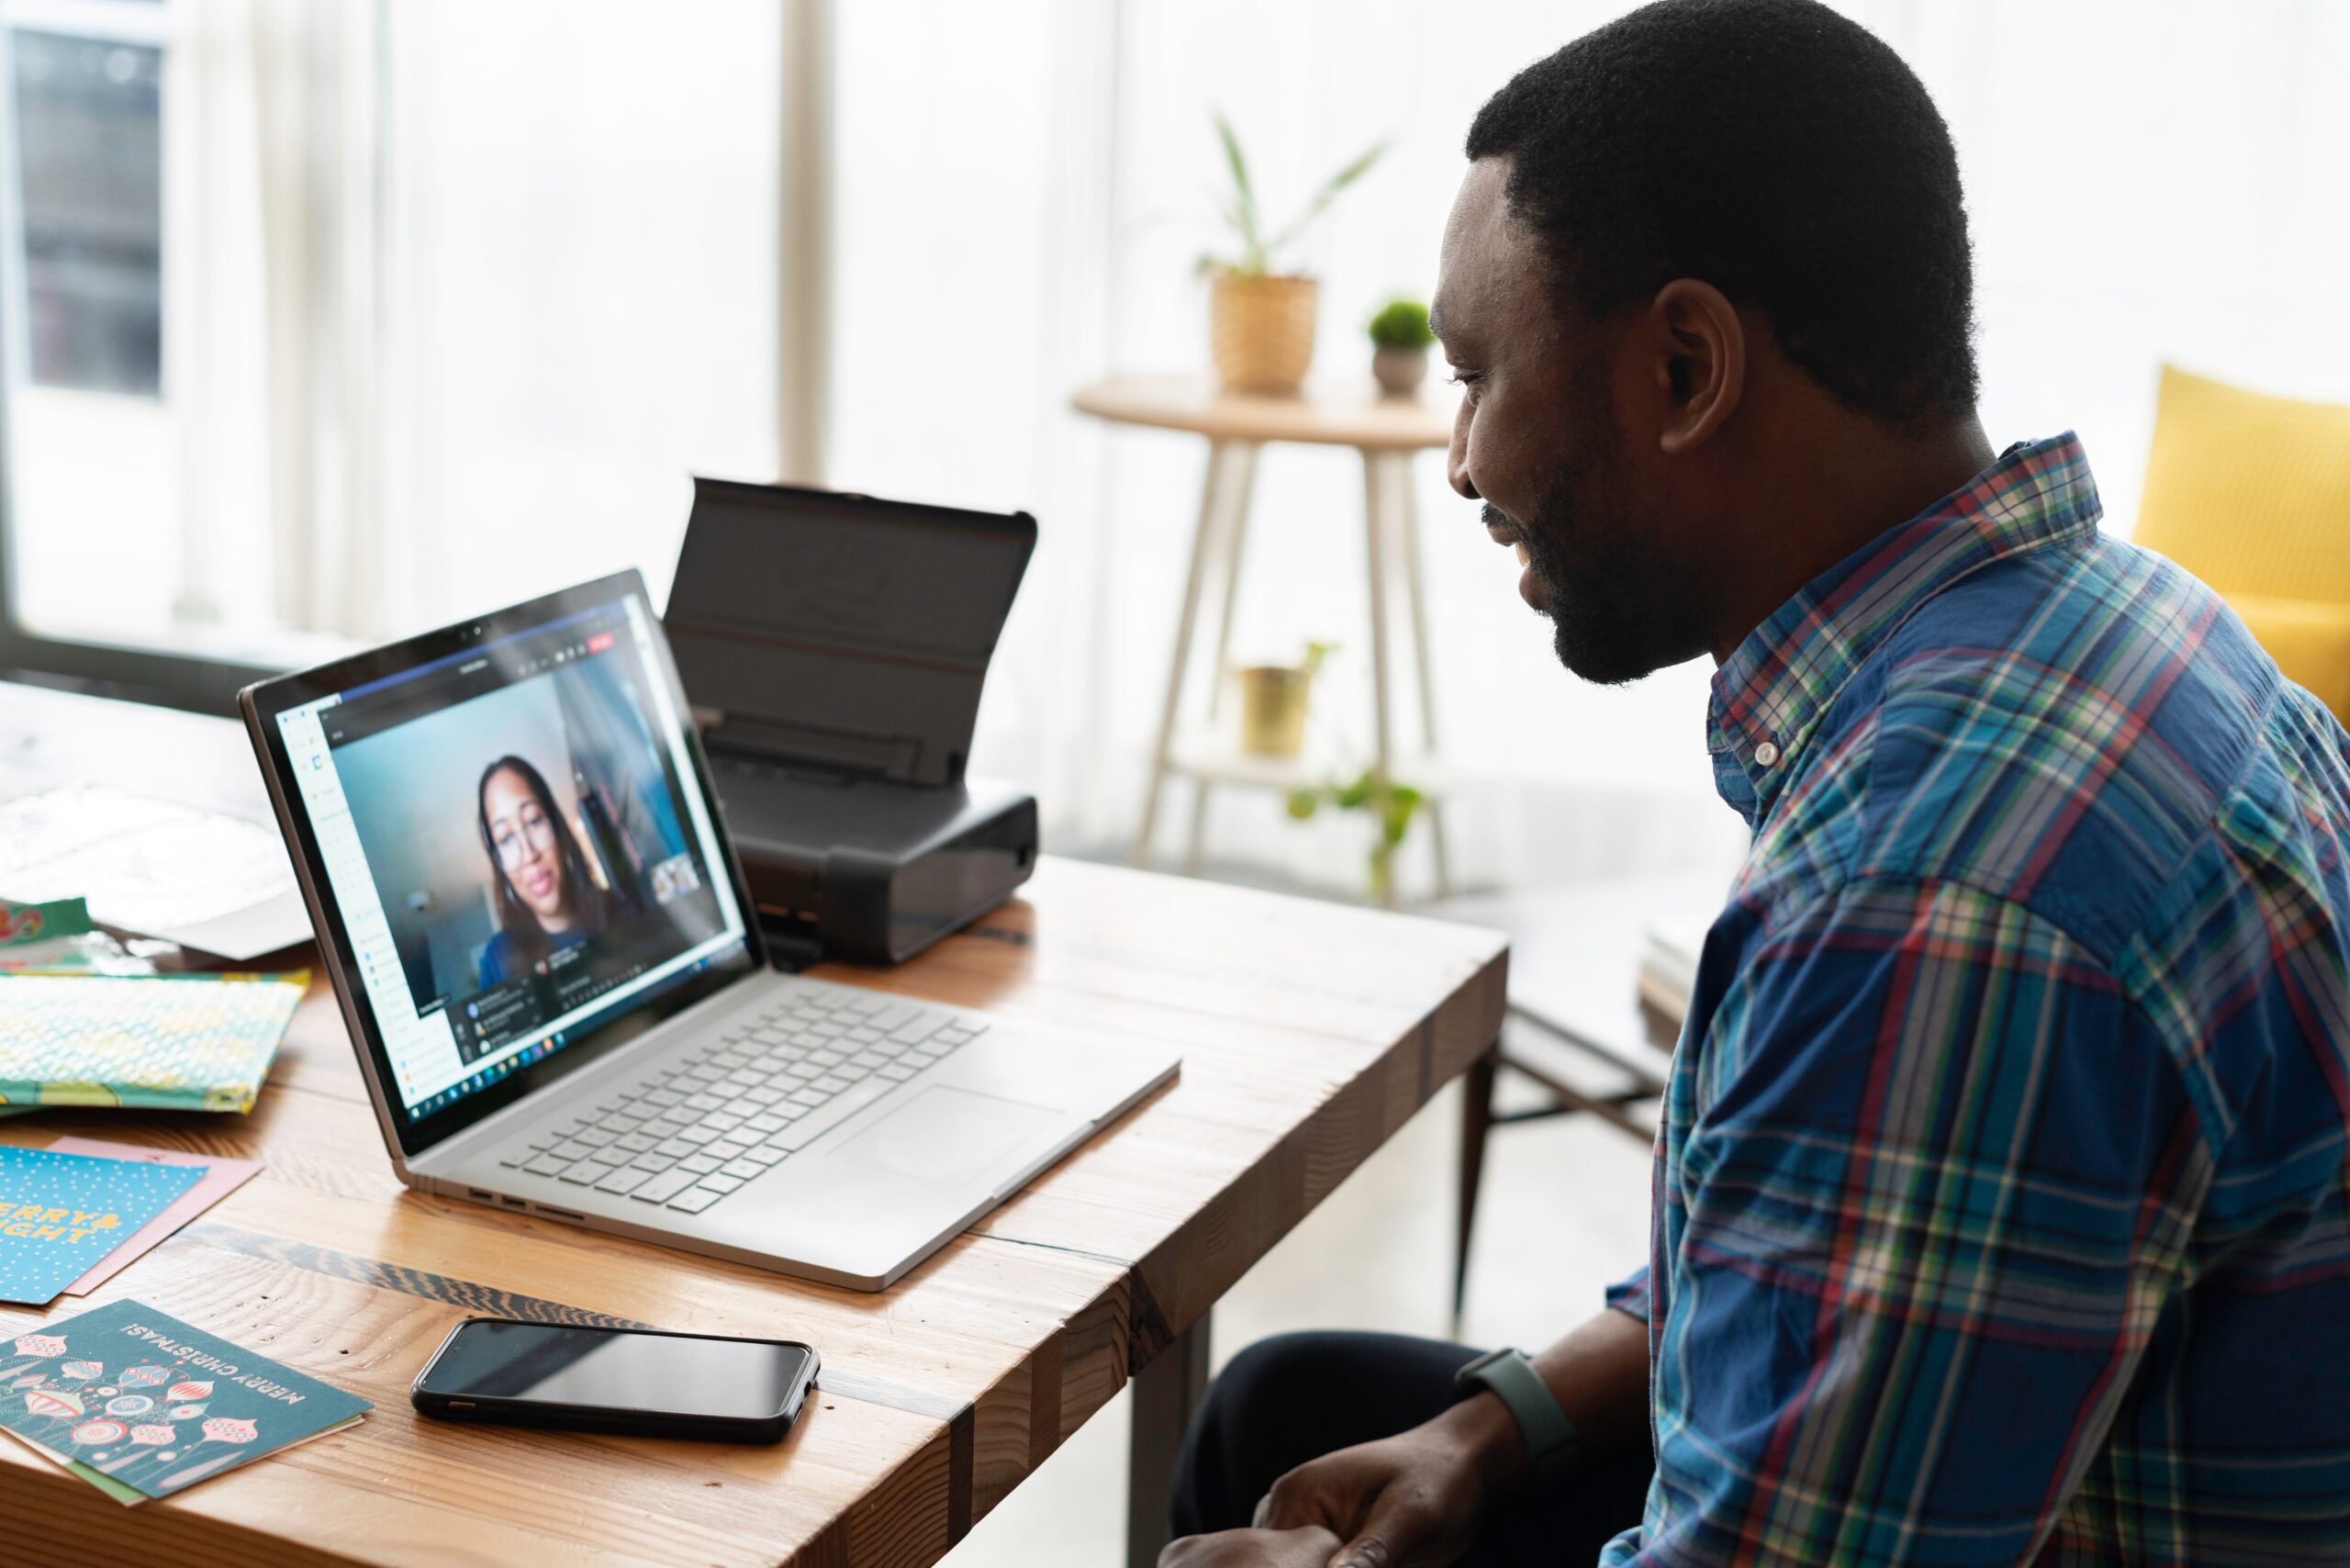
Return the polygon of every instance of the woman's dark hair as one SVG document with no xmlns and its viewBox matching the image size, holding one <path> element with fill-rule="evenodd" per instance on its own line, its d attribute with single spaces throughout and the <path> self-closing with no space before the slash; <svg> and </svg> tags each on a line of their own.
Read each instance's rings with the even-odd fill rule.
<svg viewBox="0 0 2350 1568">
<path fill-rule="evenodd" d="M 1970 246 L 1956 157 L 1947 128 L 1922 84 L 1895 51 L 1860 25 L 1811 0 L 1660 0 L 1588 34 L 1520 72 L 1481 109 L 1466 139 L 1468 157 L 1510 156 L 1507 200 L 1544 242 L 1556 281 L 1592 315 L 1647 298 L 1675 277 L 1696 277 L 1765 316 L 1787 357 L 1844 404 L 1897 427 L 1927 427 L 1972 413 L 1976 395 Z"/>
<path fill-rule="evenodd" d="M 523 781 L 553 831 L 563 879 L 565 902 L 577 923 L 591 931 L 604 929 L 615 913 L 611 897 L 589 874 L 586 859 L 542 772 L 520 756 L 507 755 L 490 763 L 479 778 L 476 792 L 478 831 L 495 877 L 497 918 L 517 966 L 529 967 L 548 955 L 552 946 L 535 913 L 516 894 L 494 841 L 487 812 L 486 796 L 488 781 L 500 771 L 510 771 Z"/>
</svg>

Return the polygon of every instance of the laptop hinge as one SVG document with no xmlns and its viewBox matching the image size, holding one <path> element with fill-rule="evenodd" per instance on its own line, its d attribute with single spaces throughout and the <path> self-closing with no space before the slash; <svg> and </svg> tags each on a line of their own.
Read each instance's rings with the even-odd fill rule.
<svg viewBox="0 0 2350 1568">
<path fill-rule="evenodd" d="M 823 946 L 812 924 L 795 917 L 781 921 L 764 907 L 760 910 L 762 933 L 772 967 L 784 972 L 799 973 L 813 966 L 824 957 Z"/>
</svg>

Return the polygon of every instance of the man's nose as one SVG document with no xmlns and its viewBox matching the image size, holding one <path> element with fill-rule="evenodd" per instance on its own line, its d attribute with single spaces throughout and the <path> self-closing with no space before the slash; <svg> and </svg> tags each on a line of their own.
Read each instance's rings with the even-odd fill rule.
<svg viewBox="0 0 2350 1568">
<path fill-rule="evenodd" d="M 1465 401 L 1457 412 L 1447 456 L 1447 478 L 1452 488 L 1465 498 L 1473 500 L 1481 498 L 1468 468 L 1469 436 L 1471 414 Z"/>
</svg>

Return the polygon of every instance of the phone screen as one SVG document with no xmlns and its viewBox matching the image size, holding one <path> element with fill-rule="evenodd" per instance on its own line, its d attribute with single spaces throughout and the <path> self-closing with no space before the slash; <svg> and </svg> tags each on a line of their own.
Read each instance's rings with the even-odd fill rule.
<svg viewBox="0 0 2350 1568">
<path fill-rule="evenodd" d="M 781 1343 L 478 1320 L 464 1325 L 435 1359 L 422 1383 L 428 1390 L 457 1398 L 477 1397 L 734 1419 L 773 1418 L 780 1411 L 806 1372 L 810 1353 L 802 1347 Z"/>
</svg>

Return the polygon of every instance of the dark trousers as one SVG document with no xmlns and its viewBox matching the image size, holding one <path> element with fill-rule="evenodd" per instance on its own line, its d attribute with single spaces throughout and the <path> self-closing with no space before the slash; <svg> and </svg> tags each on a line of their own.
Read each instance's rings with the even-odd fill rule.
<svg viewBox="0 0 2350 1568">
<path fill-rule="evenodd" d="M 1452 1402 L 1453 1373 L 1481 1352 L 1457 1345 L 1390 1335 L 1320 1332 L 1281 1336 L 1259 1342 L 1235 1358 L 1214 1384 L 1188 1432 L 1174 1480 L 1170 1523 L 1177 1537 L 1248 1526 L 1257 1505 L 1281 1473 L 1336 1450 L 1402 1432 L 1438 1415 Z M 1590 1463 L 1559 1487 L 1525 1495 L 1491 1515 L 1461 1568 L 1593 1563 L 1614 1534 L 1639 1524 L 1652 1467 L 1649 1454 L 1639 1451 L 1612 1461 Z"/>
</svg>

